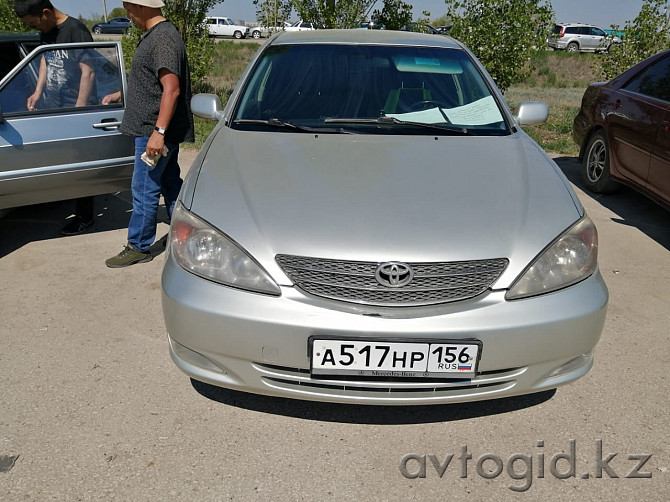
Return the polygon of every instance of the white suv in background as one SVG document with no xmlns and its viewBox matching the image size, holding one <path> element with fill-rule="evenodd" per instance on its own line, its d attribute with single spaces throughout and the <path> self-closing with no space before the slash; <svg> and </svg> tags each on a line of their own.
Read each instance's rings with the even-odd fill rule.
<svg viewBox="0 0 670 502">
<path fill-rule="evenodd" d="M 615 36 L 610 36 L 603 30 L 593 25 L 578 23 L 560 23 L 555 25 L 553 30 L 547 41 L 548 45 L 555 50 L 565 50 L 568 52 L 607 52 L 613 43 L 620 43 L 621 39 Z"/>
<path fill-rule="evenodd" d="M 229 17 L 208 17 L 206 20 L 207 27 L 209 31 L 209 36 L 227 36 L 239 39 L 245 38 L 249 32 L 249 27 L 235 24 Z"/>
</svg>

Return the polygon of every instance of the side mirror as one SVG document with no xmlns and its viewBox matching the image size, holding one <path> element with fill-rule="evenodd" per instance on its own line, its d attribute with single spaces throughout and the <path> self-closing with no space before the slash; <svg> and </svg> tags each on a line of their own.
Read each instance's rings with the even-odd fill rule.
<svg viewBox="0 0 670 502">
<path fill-rule="evenodd" d="M 525 101 L 520 103 L 515 118 L 520 125 L 538 125 L 546 122 L 548 115 L 548 106 L 546 103 L 538 101 Z"/>
<path fill-rule="evenodd" d="M 219 121 L 223 116 L 223 110 L 220 99 L 216 94 L 200 93 L 193 96 L 191 100 L 191 110 L 193 114 L 204 119 Z"/>
</svg>

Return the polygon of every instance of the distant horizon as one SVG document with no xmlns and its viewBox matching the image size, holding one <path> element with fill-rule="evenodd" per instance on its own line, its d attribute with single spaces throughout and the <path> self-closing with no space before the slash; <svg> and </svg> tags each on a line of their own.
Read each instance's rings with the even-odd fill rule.
<svg viewBox="0 0 670 502">
<path fill-rule="evenodd" d="M 627 21 L 632 21 L 638 14 L 643 4 L 642 0 L 554 0 L 550 2 L 554 9 L 557 22 L 580 22 L 593 24 L 605 29 L 613 25 L 623 26 Z M 77 17 L 82 16 L 87 19 L 103 15 L 103 7 L 105 3 L 108 15 L 114 8 L 122 8 L 122 0 L 52 0 L 55 7 L 70 15 Z M 251 23 L 256 23 L 256 10 L 251 0 L 227 0 L 217 5 L 207 14 L 218 16 L 226 16 L 236 20 L 241 20 Z M 434 20 L 442 16 L 446 11 L 446 5 L 443 0 L 416 0 L 410 3 L 413 7 L 413 16 L 415 20 L 422 16 L 422 11 L 431 11 L 430 19 Z M 371 10 L 381 9 L 383 2 L 378 0 Z M 298 16 L 293 11 L 292 20 L 297 20 Z"/>
</svg>

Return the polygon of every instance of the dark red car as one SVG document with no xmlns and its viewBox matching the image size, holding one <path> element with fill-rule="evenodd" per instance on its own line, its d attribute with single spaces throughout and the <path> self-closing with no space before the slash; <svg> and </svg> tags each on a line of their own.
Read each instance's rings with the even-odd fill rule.
<svg viewBox="0 0 670 502">
<path fill-rule="evenodd" d="M 618 182 L 631 186 L 670 210 L 670 49 L 645 60 L 608 82 L 601 82 L 590 85 L 585 92 L 579 113 L 573 121 L 573 139 L 580 147 L 580 158 L 583 163 L 583 180 L 588 189 L 597 193 L 608 193 L 615 190 Z"/>
</svg>

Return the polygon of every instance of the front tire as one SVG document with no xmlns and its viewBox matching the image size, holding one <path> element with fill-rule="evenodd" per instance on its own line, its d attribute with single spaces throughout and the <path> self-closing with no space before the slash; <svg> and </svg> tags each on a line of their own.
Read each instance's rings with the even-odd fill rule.
<svg viewBox="0 0 670 502">
<path fill-rule="evenodd" d="M 608 143 L 604 131 L 600 130 L 593 134 L 588 143 L 583 160 L 582 178 L 587 189 L 595 193 L 605 194 L 614 192 L 618 185 L 611 179 L 610 170 L 610 155 Z"/>
<path fill-rule="evenodd" d="M 259 39 L 261 38 L 261 34 L 260 31 L 255 31 L 252 33 L 252 37 L 255 39 Z"/>
<path fill-rule="evenodd" d="M 102 32 L 101 28 L 96 26 L 96 27 L 93 28 L 93 32 L 96 34 L 101 34 Z"/>
<path fill-rule="evenodd" d="M 242 38 L 242 34 L 241 31 L 238 30 L 234 32 L 234 38 L 236 39 L 240 39 Z"/>
</svg>

